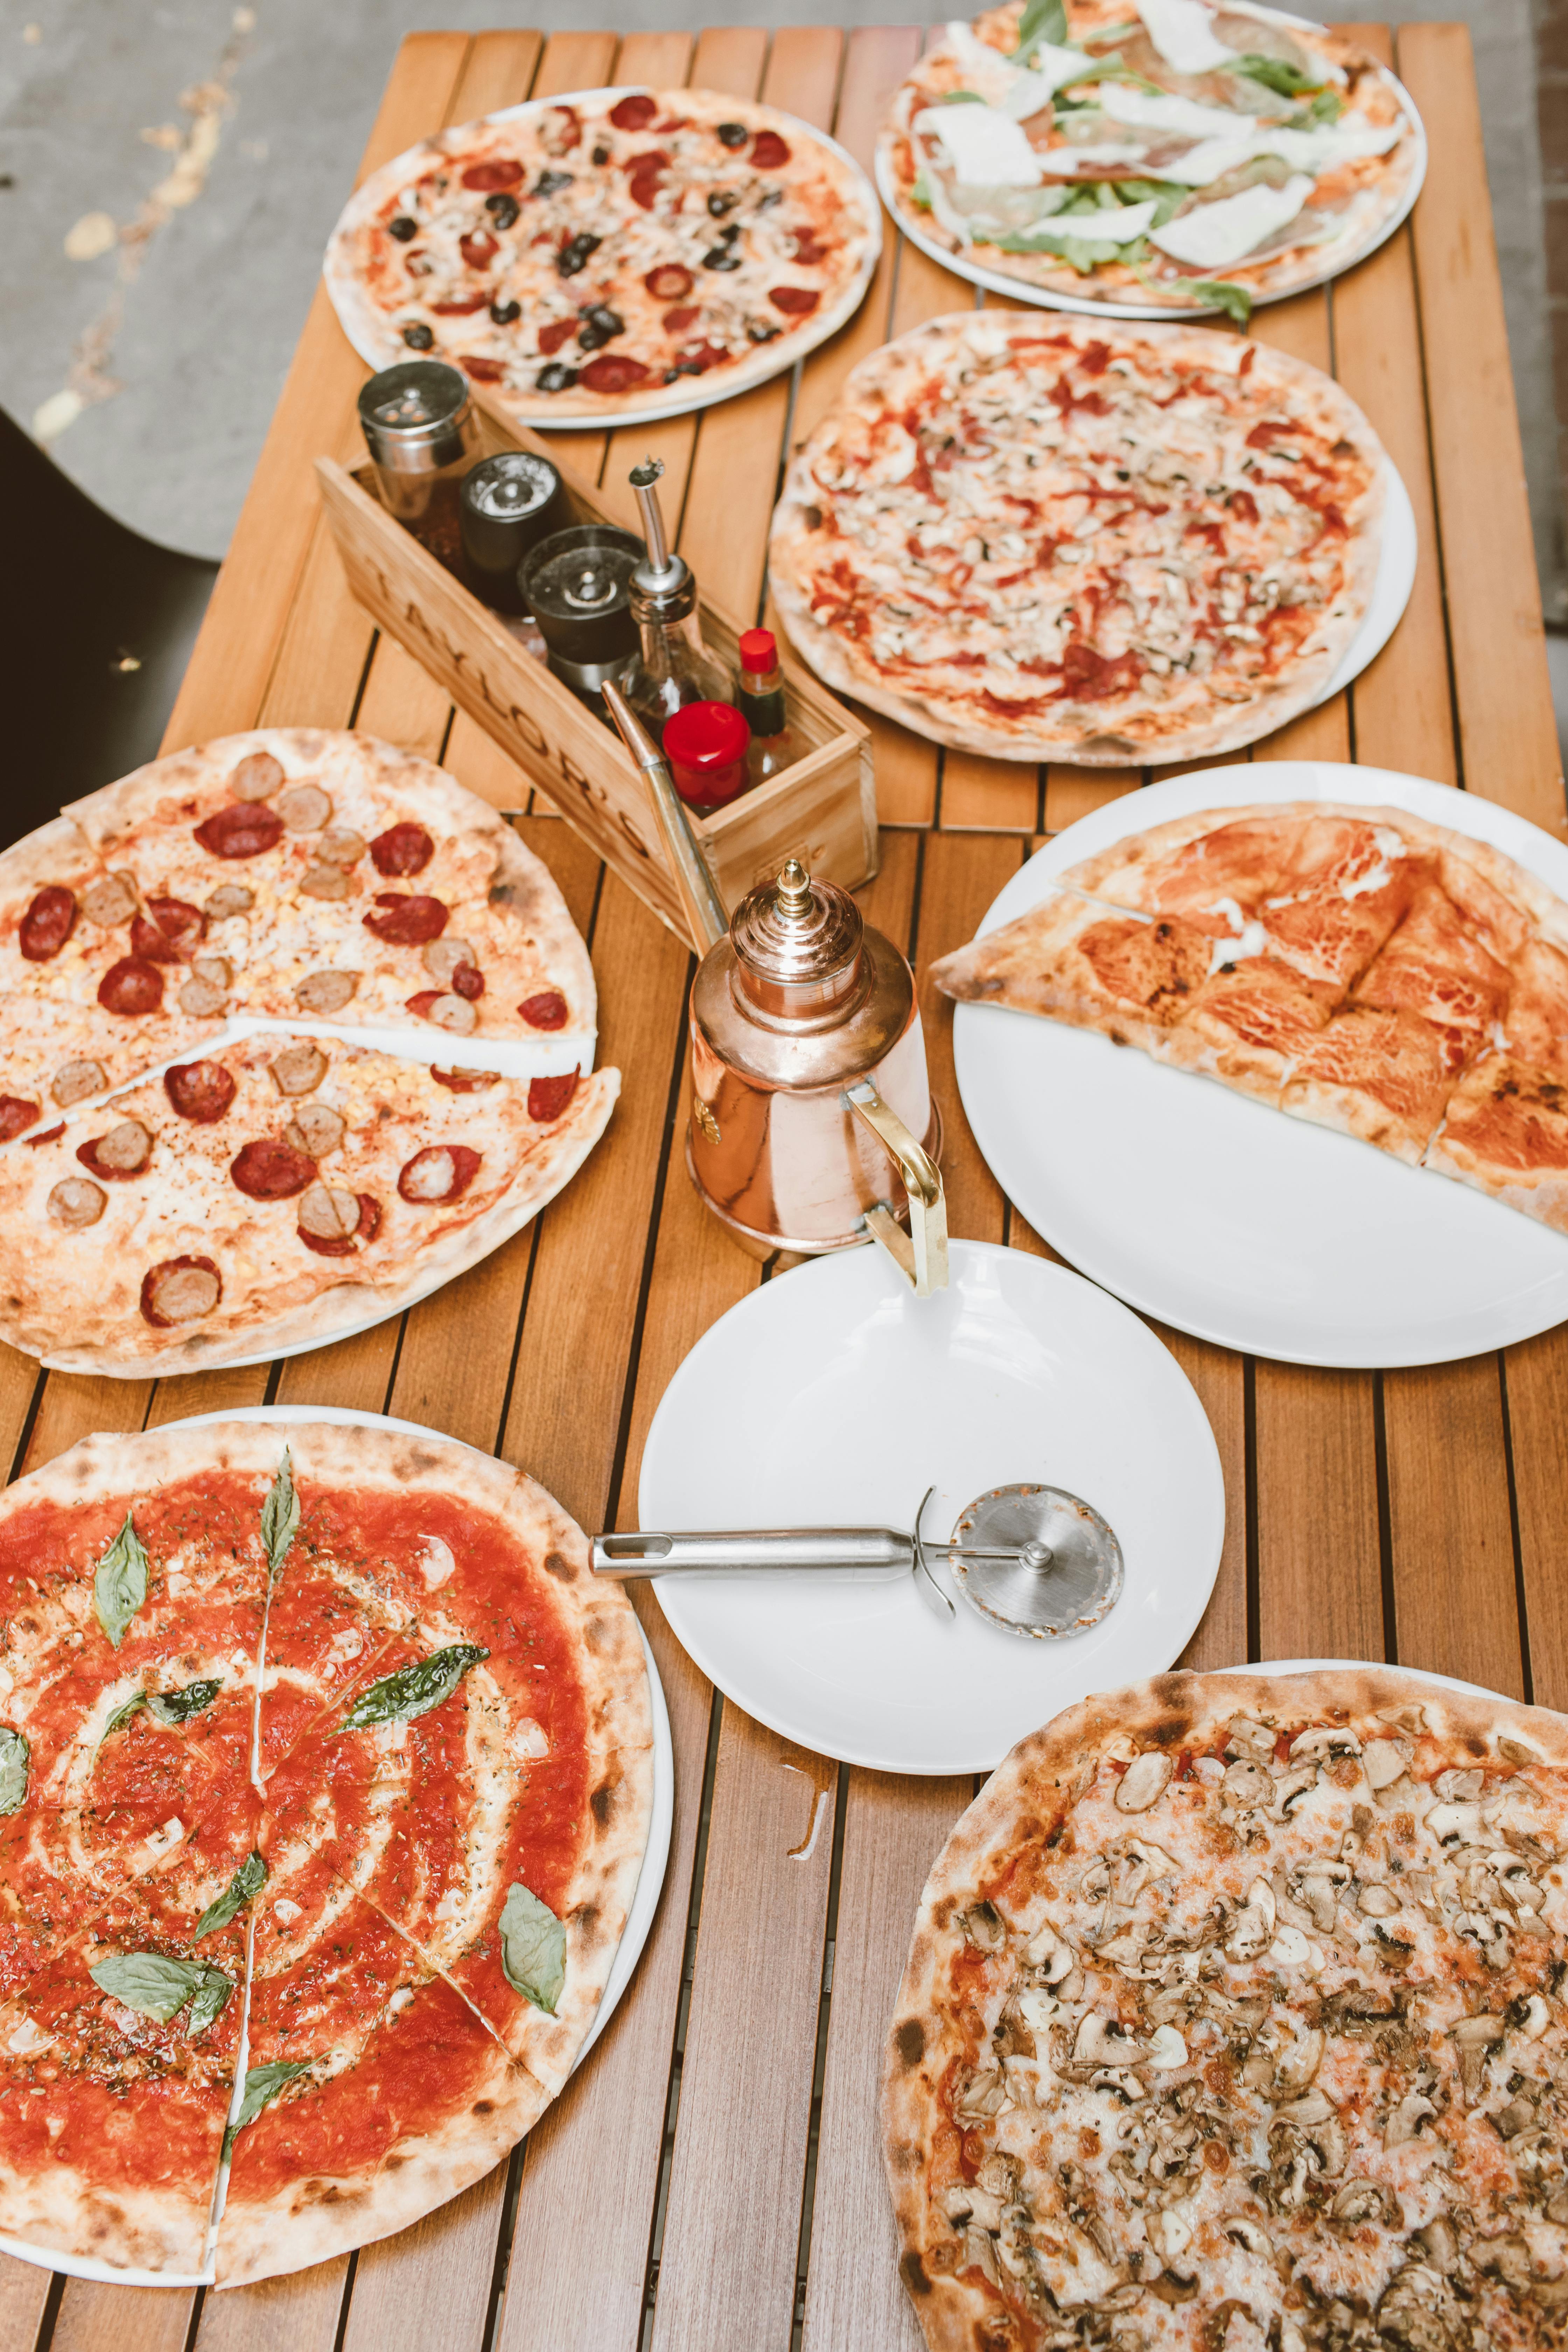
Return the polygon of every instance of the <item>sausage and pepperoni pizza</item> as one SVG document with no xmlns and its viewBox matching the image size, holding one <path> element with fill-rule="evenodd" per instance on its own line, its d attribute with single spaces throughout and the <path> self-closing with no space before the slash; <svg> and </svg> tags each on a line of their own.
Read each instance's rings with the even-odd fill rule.
<svg viewBox="0 0 1568 2352">
<path fill-rule="evenodd" d="M 962 1820 L 927 1883 L 886 2055 L 882 2118 L 904 2277 L 931 2352 L 1542 2352 L 1561 2343 L 1568 2288 L 1568 1724 L 1562 1716 L 1370 1667 L 1289 1676 L 1174 1675 L 1085 1701 L 1018 1745 Z"/>
<path fill-rule="evenodd" d="M 89 797 L 0 857 L 0 1336 L 61 1368 L 132 1375 L 216 1365 L 318 1342 L 400 1309 L 500 1245 L 566 1182 L 602 1132 L 618 1092 L 617 1073 L 593 1070 L 596 1002 L 587 952 L 546 869 L 496 813 L 429 764 L 356 734 L 274 730 L 221 740 L 163 759 Z"/>
<path fill-rule="evenodd" d="M 574 426 L 682 411 L 740 392 L 777 373 L 837 331 L 862 300 L 880 247 L 880 215 L 874 192 L 844 151 L 803 122 L 767 106 L 703 90 L 594 90 L 521 106 L 441 133 L 381 167 L 354 194 L 332 234 L 323 269 L 329 292 L 351 342 L 377 369 L 426 352 L 465 370 L 484 403 L 516 423 Z"/>
<path fill-rule="evenodd" d="M 1568 1232 L 1568 905 L 1498 849 L 1401 810 L 1321 802 L 1213 809 L 1131 835 L 1067 872 L 1038 908 L 936 962 L 931 976 L 949 997 L 1030 1012 L 1099 1034 L 1467 1184 L 1562 1232 Z"/>
<path fill-rule="evenodd" d="M 1367 420 L 1330 377 L 1282 352 L 1206 330 L 985 310 L 935 319 L 863 360 L 792 465 L 772 530 L 769 582 L 793 643 L 826 682 L 940 741 L 976 754 L 1091 765 L 1173 761 L 1232 750 L 1267 734 L 1321 698 L 1366 615 L 1381 551 L 1387 460 Z"/>
<path fill-rule="evenodd" d="M 640 1870 L 651 1811 L 651 1716 L 643 1650 L 624 1593 L 592 1581 L 584 1538 L 526 1475 L 459 1446 L 378 1428 L 229 1423 L 84 1442 L 0 1497 L 0 2240 L 153 2281 L 213 2277 L 228 2285 L 306 2266 L 405 2226 L 491 2168 L 563 2084 L 597 2009 Z"/>
</svg>

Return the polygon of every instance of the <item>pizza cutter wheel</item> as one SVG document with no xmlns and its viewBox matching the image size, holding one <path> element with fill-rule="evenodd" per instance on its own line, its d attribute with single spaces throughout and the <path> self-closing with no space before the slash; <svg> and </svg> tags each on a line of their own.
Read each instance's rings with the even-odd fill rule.
<svg viewBox="0 0 1568 2352">
<path fill-rule="evenodd" d="M 592 1539 L 592 1572 L 616 1581 L 689 1573 L 739 1575 L 827 1570 L 847 1580 L 879 1580 L 910 1574 L 921 1598 L 939 1617 L 952 1618 L 953 1601 L 933 1570 L 930 1552 L 944 1552 L 961 1595 L 987 1622 L 1032 1639 L 1067 1639 L 1099 1623 L 1115 1604 L 1122 1588 L 1122 1557 L 1114 1531 L 1094 1507 L 1061 1488 L 1029 1483 L 990 1489 L 964 1508 L 945 1545 L 922 1536 L 922 1521 L 934 1488 L 927 1488 L 910 1534 L 881 1528 L 850 1527 L 773 1530 L 605 1533 Z"/>
</svg>

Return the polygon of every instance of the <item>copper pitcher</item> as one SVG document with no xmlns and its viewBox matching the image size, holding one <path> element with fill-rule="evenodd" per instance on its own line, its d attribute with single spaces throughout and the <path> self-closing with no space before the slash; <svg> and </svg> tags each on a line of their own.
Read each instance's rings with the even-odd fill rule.
<svg viewBox="0 0 1568 2352">
<path fill-rule="evenodd" d="M 866 924 L 851 896 L 832 883 L 814 879 L 795 857 L 742 899 L 729 921 L 660 755 L 613 688 L 605 699 L 647 782 L 690 927 L 702 955 L 689 1001 L 694 1082 L 686 1147 L 689 1173 L 706 1205 L 752 1255 L 820 1255 L 875 1239 L 922 1297 L 947 1285 L 946 1212 L 940 1170 L 941 1117 L 930 1096 L 912 970 L 895 944 Z"/>
</svg>

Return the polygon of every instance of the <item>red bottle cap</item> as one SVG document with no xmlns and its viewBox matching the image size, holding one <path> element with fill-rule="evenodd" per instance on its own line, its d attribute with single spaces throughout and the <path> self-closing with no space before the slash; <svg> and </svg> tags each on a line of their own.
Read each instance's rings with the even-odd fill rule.
<svg viewBox="0 0 1568 2352">
<path fill-rule="evenodd" d="M 744 758 L 752 731 L 743 715 L 731 705 L 712 700 L 682 705 L 666 722 L 662 735 L 662 748 L 672 765 L 702 770 L 724 766 Z"/>
<path fill-rule="evenodd" d="M 738 648 L 742 668 L 750 673 L 767 673 L 777 666 L 776 640 L 769 630 L 758 628 L 742 633 L 739 640 Z"/>
</svg>

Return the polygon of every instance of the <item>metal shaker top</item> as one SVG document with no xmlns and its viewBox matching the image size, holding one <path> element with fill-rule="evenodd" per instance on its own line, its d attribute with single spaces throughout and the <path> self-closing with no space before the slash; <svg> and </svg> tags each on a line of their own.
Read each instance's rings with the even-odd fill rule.
<svg viewBox="0 0 1568 2352">
<path fill-rule="evenodd" d="M 463 432 L 472 414 L 468 383 L 461 372 L 441 362 L 424 360 L 403 362 L 382 371 L 364 383 L 358 398 L 358 415 L 370 454 L 377 465 L 392 472 L 429 473 L 463 459 L 468 446 Z"/>
</svg>

